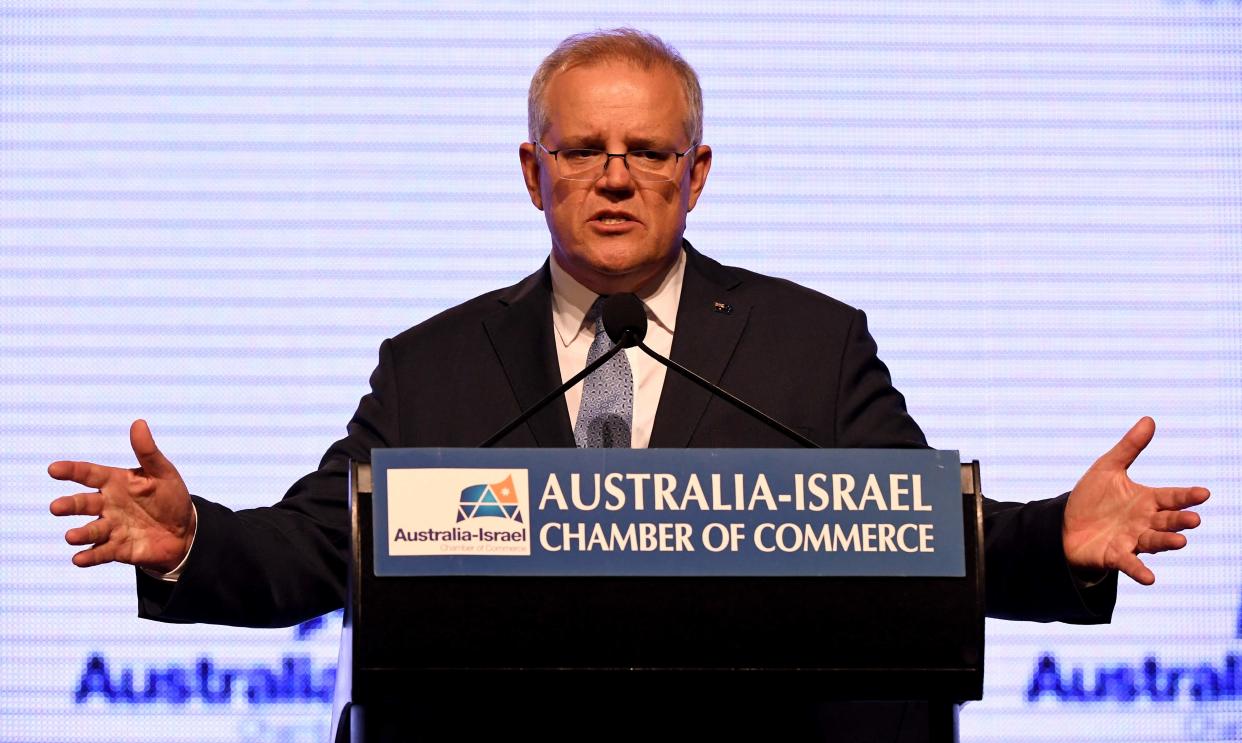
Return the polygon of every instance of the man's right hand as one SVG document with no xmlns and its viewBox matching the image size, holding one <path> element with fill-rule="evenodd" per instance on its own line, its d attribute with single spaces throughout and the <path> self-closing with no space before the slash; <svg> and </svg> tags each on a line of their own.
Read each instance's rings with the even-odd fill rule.
<svg viewBox="0 0 1242 743">
<path fill-rule="evenodd" d="M 187 555 L 196 528 L 195 514 L 187 487 L 174 466 L 157 448 L 146 422 L 138 419 L 130 428 L 130 443 L 139 465 L 131 469 L 108 467 L 86 462 L 56 461 L 48 467 L 48 474 L 55 479 L 72 481 L 97 490 L 57 498 L 50 503 L 51 513 L 57 516 L 97 516 L 93 522 L 66 531 L 65 540 L 72 545 L 94 545 L 73 555 L 72 562 L 82 568 L 116 561 L 166 573 L 177 567 Z"/>
</svg>

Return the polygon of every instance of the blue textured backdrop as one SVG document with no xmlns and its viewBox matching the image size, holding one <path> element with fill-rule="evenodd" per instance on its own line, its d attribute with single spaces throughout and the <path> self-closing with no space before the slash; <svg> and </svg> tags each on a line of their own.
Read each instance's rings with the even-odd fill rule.
<svg viewBox="0 0 1242 743">
<path fill-rule="evenodd" d="M 1059 494 L 1141 414 L 1156 416 L 1161 431 L 1133 473 L 1149 483 L 1204 483 L 1217 493 L 1185 554 L 1152 558 L 1160 583 L 1148 590 L 1123 582 L 1115 623 L 1101 628 L 989 623 L 987 698 L 963 713 L 967 741 L 1169 741 L 1242 738 L 1242 705 L 1236 697 L 1242 515 L 1235 498 L 1242 467 L 1242 2 L 862 2 L 826 4 L 627 2 L 597 13 L 573 3 L 140 3 L 7 3 L 0 10 L 0 534 L 0 737 L 6 740 L 297 741 L 323 738 L 339 618 L 281 631 L 162 625 L 136 620 L 131 571 L 117 566 L 78 571 L 45 504 L 67 490 L 45 477 L 44 465 L 62 456 L 128 464 L 127 423 L 142 416 L 195 491 L 237 508 L 273 502 L 339 435 L 366 383 L 379 341 L 458 301 L 525 276 L 547 255 L 548 237 L 520 182 L 516 145 L 525 138 L 524 90 L 537 61 L 567 33 L 626 24 L 653 30 L 680 48 L 702 75 L 715 169 L 686 235 L 714 258 L 800 281 L 868 310 L 883 355 L 934 445 L 982 460 L 986 493 L 1017 501 Z"/>
</svg>

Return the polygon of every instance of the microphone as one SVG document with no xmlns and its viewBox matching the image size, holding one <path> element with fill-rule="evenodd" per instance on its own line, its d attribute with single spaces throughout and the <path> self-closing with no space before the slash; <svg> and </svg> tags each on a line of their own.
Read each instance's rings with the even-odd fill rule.
<svg viewBox="0 0 1242 743">
<path fill-rule="evenodd" d="M 646 335 L 648 323 L 645 306 L 634 293 L 623 293 L 609 296 L 603 303 L 601 313 L 604 327 L 611 341 L 626 348 L 641 344 Z"/>
</svg>

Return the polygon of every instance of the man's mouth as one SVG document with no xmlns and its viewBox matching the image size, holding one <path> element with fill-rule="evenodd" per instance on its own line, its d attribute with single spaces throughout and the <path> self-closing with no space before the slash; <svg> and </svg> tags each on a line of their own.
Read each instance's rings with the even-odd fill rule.
<svg viewBox="0 0 1242 743">
<path fill-rule="evenodd" d="M 603 225 L 619 225 L 631 222 L 638 222 L 637 218 L 630 213 L 619 210 L 610 209 L 597 212 L 590 219 Z"/>
</svg>

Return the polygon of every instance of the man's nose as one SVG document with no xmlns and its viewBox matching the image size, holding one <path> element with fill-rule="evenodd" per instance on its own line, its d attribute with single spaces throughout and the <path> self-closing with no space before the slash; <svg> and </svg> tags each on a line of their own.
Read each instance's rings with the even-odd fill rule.
<svg viewBox="0 0 1242 743">
<path fill-rule="evenodd" d="M 612 155 L 607 158 L 601 178 L 597 183 L 601 184 L 603 188 L 610 190 L 626 190 L 633 189 L 634 183 L 624 157 L 619 155 Z"/>
</svg>

